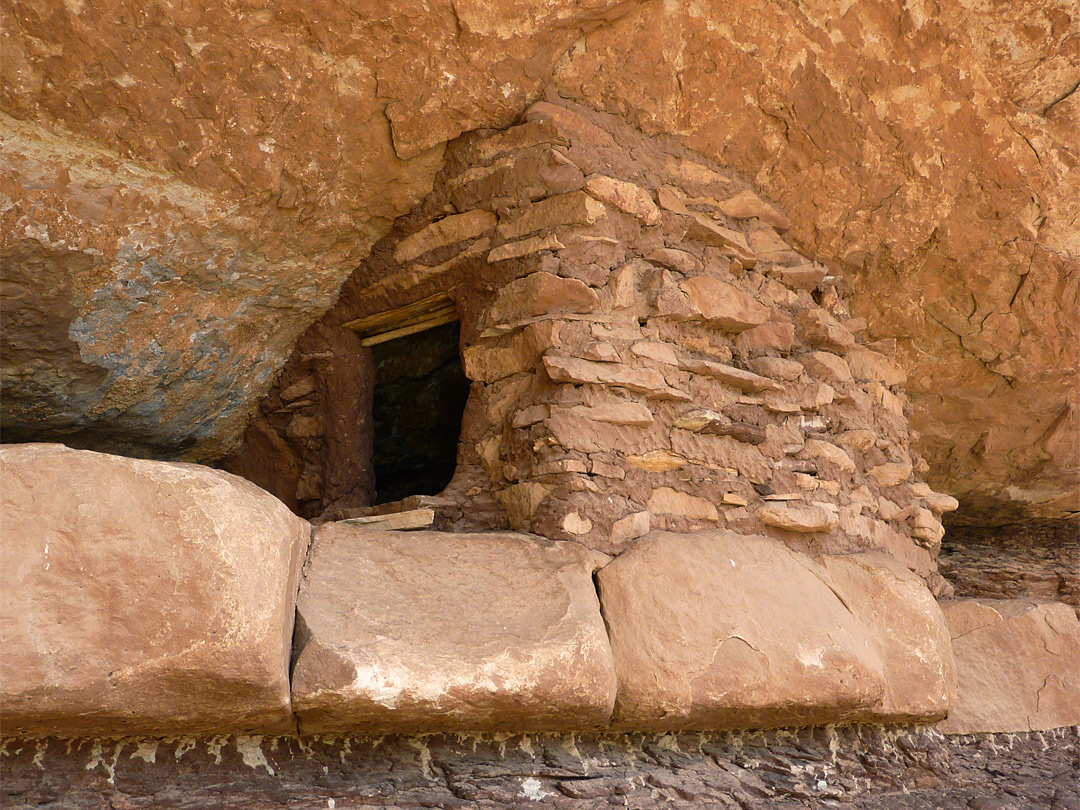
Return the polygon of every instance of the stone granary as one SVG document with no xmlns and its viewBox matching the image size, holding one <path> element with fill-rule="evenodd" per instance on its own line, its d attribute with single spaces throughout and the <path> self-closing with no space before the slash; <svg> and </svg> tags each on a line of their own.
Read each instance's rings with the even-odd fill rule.
<svg viewBox="0 0 1080 810">
<path fill-rule="evenodd" d="M 4 444 L 0 449 L 0 753 L 3 807 L 790 807 L 1073 806 L 1080 800 L 1080 560 L 1077 539 L 1075 390 L 1075 348 L 1010 419 L 948 390 L 966 374 L 1001 377 L 979 396 L 1000 405 L 1028 375 L 1023 358 L 1051 356 L 1039 328 L 1076 335 L 1075 200 L 1050 196 L 1076 152 L 1052 140 L 1057 116 L 1075 115 L 1076 96 L 1058 93 L 1040 108 L 1050 134 L 1027 145 L 1049 156 L 1019 217 L 1028 267 L 999 312 L 1001 291 L 974 283 L 967 299 L 943 282 L 965 236 L 1000 227 L 989 213 L 950 215 L 914 250 L 912 219 L 888 200 L 930 193 L 909 179 L 839 225 L 836 198 L 877 187 L 854 161 L 841 173 L 811 150 L 766 159 L 773 129 L 748 130 L 731 111 L 723 135 L 641 115 L 632 81 L 613 90 L 593 61 L 661 37 L 660 64 L 679 42 L 680 120 L 722 108 L 685 88 L 729 83 L 702 71 L 714 32 L 738 42 L 747 32 L 718 23 L 721 13 L 665 3 L 661 33 L 631 2 L 547 9 L 552 20 L 453 6 L 458 54 L 490 38 L 532 37 L 536 50 L 473 77 L 507 107 L 494 118 L 452 98 L 419 64 L 410 77 L 385 72 L 409 27 L 394 8 L 371 30 L 388 38 L 371 74 L 362 49 L 337 58 L 333 84 L 306 86 L 322 98 L 384 96 L 391 154 L 355 152 L 385 136 L 343 128 L 314 147 L 252 123 L 277 102 L 260 98 L 248 109 L 224 86 L 216 102 L 237 112 L 220 148 L 161 112 L 118 126 L 124 149 L 73 113 L 107 103 L 89 91 L 75 105 L 55 86 L 94 30 L 112 30 L 96 9 L 4 9 L 13 30 L 4 94 Z M 209 10 L 153 14 L 130 8 L 136 39 L 150 37 L 176 72 L 208 50 L 217 66 L 234 64 L 220 45 L 253 37 L 309 48 L 304 70 L 322 69 L 312 54 L 350 41 L 332 11 L 237 10 L 207 30 Z M 813 76 L 817 59 L 828 77 L 852 30 L 827 22 L 828 34 L 792 66 L 794 116 L 767 102 L 765 116 L 841 147 L 845 125 L 805 123 L 834 109 Z M 948 131 L 955 78 L 943 68 L 941 83 L 874 100 L 883 123 L 897 98 Z M 912 313 L 875 274 L 918 277 L 918 303 L 964 350 L 905 335 Z M 174 82 L 136 51 L 116 55 L 117 88 Z M 921 178 L 944 184 L 956 158 L 947 149 L 913 156 Z M 947 12 L 905 10 L 901 26 L 948 30 Z M 175 109 L 193 106 L 191 75 L 172 88 Z M 1076 14 L 1046 7 L 1054 31 L 1076 29 Z M 286 108 L 301 121 L 312 101 L 294 87 Z M 285 92 L 269 61 L 252 86 Z M 353 155 L 360 165 L 326 174 L 325 156 Z M 1052 277 L 1060 307 L 1035 320 Z M 894 213 L 895 244 L 875 218 L 883 206 Z M 412 98 L 409 79 L 431 83 L 427 101 Z M 881 227 L 876 259 L 867 258 L 867 230 Z M 1070 58 L 1053 52 L 1043 61 L 1066 73 Z"/>
</svg>

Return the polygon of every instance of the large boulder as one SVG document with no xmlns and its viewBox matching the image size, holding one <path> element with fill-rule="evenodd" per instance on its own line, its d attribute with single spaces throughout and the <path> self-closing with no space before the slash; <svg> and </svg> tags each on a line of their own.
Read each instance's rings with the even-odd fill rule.
<svg viewBox="0 0 1080 810">
<path fill-rule="evenodd" d="M 121 458 L 46 443 L 0 447 L 0 514 L 3 522 L 0 568 L 0 702 L 5 734 L 100 735 L 282 731 L 292 728 L 288 668 L 297 580 L 310 528 L 269 494 L 230 474 L 193 465 Z"/>
<path fill-rule="evenodd" d="M 845 605 L 870 632 L 881 657 L 885 688 L 881 703 L 874 708 L 874 718 L 888 722 L 903 722 L 943 717 L 956 700 L 956 669 L 951 650 L 949 631 L 939 606 L 922 580 L 890 556 L 882 553 L 864 553 L 847 556 L 825 556 L 820 560 L 831 586 Z"/>
<path fill-rule="evenodd" d="M 293 701 L 302 732 L 419 733 L 442 731 L 537 731 L 580 730 L 604 726 L 610 718 L 615 697 L 616 682 L 611 653 L 591 575 L 608 558 L 575 544 L 510 533 L 468 534 L 369 531 L 340 524 L 325 524 L 317 529 L 299 593 L 293 676 Z"/>
<path fill-rule="evenodd" d="M 953 688 L 951 662 L 939 610 L 916 576 L 876 555 L 831 559 L 822 564 L 771 539 L 717 531 L 681 535 L 657 532 L 646 536 L 597 575 L 620 683 L 614 726 L 627 730 L 751 728 L 881 719 L 940 717 L 947 711 Z"/>
<path fill-rule="evenodd" d="M 939 728 L 949 735 L 988 732 L 1023 732 L 1080 725 L 1080 624 L 1073 606 L 1030 599 L 966 599 L 942 602 L 943 611 L 951 633 L 958 674 L 958 696 L 956 705 Z"/>
</svg>

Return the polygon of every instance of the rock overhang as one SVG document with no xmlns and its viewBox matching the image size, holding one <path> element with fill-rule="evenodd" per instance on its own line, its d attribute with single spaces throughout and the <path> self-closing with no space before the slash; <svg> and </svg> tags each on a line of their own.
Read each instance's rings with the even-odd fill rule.
<svg viewBox="0 0 1080 810">
<path fill-rule="evenodd" d="M 781 9 L 768 10 L 747 27 L 738 6 L 719 4 L 703 16 L 689 7 L 614 3 L 586 8 L 556 4 L 536 18 L 434 5 L 422 19 L 401 10 L 378 18 L 380 36 L 359 42 L 345 15 L 194 8 L 179 17 L 136 9 L 115 18 L 86 7 L 59 7 L 48 14 L 13 8 L 6 26 L 4 113 L 56 139 L 63 154 L 85 152 L 172 180 L 183 195 L 241 209 L 247 231 L 260 233 L 261 274 L 288 289 L 282 303 L 245 323 L 274 346 L 263 359 L 244 358 L 251 330 L 239 329 L 217 344 L 219 357 L 238 359 L 238 368 L 208 372 L 226 378 L 216 391 L 172 374 L 182 363 L 152 357 L 145 308 L 123 320 L 130 346 L 115 358 L 133 378 L 164 380 L 165 411 L 176 410 L 164 437 L 159 408 L 136 409 L 149 387 L 125 383 L 96 418 L 101 373 L 93 350 L 86 359 L 62 340 L 58 379 L 39 374 L 33 407 L 5 414 L 5 429 L 51 423 L 84 446 L 165 457 L 213 460 L 233 446 L 271 374 L 371 245 L 425 194 L 442 161 L 442 144 L 473 128 L 509 126 L 552 76 L 561 94 L 622 115 L 654 133 L 678 133 L 685 143 L 754 177 L 758 188 L 784 205 L 795 243 L 856 281 L 853 302 L 874 337 L 898 340 L 898 359 L 909 372 L 917 446 L 932 464 L 932 482 L 962 498 L 971 521 L 1000 522 L 1002 514 L 1059 516 L 1075 509 L 1076 408 L 1072 392 L 1076 258 L 1068 137 L 1078 105 L 1066 47 L 1077 21 L 1068 2 L 1052 0 L 990 10 L 902 15 L 905 24 L 887 25 L 894 12 L 871 2 L 842 18 L 819 4 L 806 7 L 798 25 Z M 109 214 L 110 200 L 125 199 L 128 172 L 117 172 L 72 206 L 48 205 L 68 218 L 53 219 L 23 190 L 10 194 L 21 222 L 38 235 L 48 223 L 53 241 L 80 244 L 99 212 L 141 244 L 162 236 L 125 209 Z M 246 31 L 257 17 L 289 70 L 272 71 Z M 84 71 L 102 41 L 114 42 L 118 64 L 89 76 Z M 252 254 L 226 231 L 218 245 L 242 266 Z M 49 336 L 31 328 L 29 347 L 42 356 Z M 200 341 L 224 335 L 226 323 L 209 321 Z M 200 274 L 196 253 L 178 269 L 181 278 Z M 945 62 L 926 63 L 925 49 L 949 54 Z M 85 307 L 74 293 L 60 292 L 65 306 Z M 168 53 L 170 71 L 145 56 Z M 733 72 L 718 83 L 714 58 Z M 209 434 L 189 435 L 192 425 L 210 422 Z M 871 96 L 854 76 L 874 78 Z M 283 261 L 282 245 L 293 247 L 296 262 Z M 636 56 L 654 52 L 663 69 Z M 206 222 L 184 213 L 195 232 Z M 1034 71 L 1021 59 L 1040 53 Z M 420 57 L 435 42 L 438 59 Z M 22 438 L 61 437 L 38 430 Z M 686 40 L 709 45 L 687 51 Z"/>
</svg>

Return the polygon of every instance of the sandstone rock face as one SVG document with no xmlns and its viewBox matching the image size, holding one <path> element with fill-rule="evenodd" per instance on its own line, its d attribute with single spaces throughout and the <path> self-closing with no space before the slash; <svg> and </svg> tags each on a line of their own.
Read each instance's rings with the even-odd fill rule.
<svg viewBox="0 0 1080 810">
<path fill-rule="evenodd" d="M 41 444 L 0 448 L 3 532 L 0 598 L 0 702 L 5 734 L 95 735 L 278 732 L 292 729 L 288 669 L 296 587 L 310 528 L 271 496 L 236 476 L 191 465 L 135 460 Z"/>
<path fill-rule="evenodd" d="M 333 523 L 318 527 L 299 595 L 292 697 L 302 732 L 383 732 L 581 730 L 605 725 L 610 717 L 615 695 L 615 676 L 610 649 L 591 576 L 606 559 L 575 544 L 546 541 L 525 535 L 370 532 Z"/>
<path fill-rule="evenodd" d="M 942 608 L 951 633 L 958 677 L 957 703 L 938 728 L 951 735 L 985 732 L 1019 732 L 1080 725 L 1080 622 L 1073 606 L 1027 599 L 994 600 L 973 599 L 942 602 Z"/>
<path fill-rule="evenodd" d="M 124 0 L 100 8 L 82 5 L 4 7 L 0 133 L 4 154 L 2 242 L 6 303 L 3 314 L 3 425 L 10 440 L 64 435 L 69 442 L 130 454 L 202 460 L 219 458 L 237 443 L 254 409 L 299 336 L 334 300 L 344 280 L 377 240 L 429 190 L 446 141 L 479 126 L 508 126 L 550 78 L 555 63 L 582 34 L 630 10 L 626 0 L 490 6 L 489 2 L 443 2 L 372 9 L 358 2 L 271 9 L 198 3 L 181 9 L 155 9 Z"/>
<path fill-rule="evenodd" d="M 945 8 L 916 1 L 899 10 L 884 0 L 851 4 L 814 0 L 792 8 L 709 1 L 645 7 L 588 36 L 559 67 L 555 82 L 562 95 L 629 118 L 649 132 L 676 133 L 686 145 L 752 177 L 759 193 L 778 203 L 791 223 L 787 241 L 852 283 L 852 313 L 868 318 L 868 340 L 886 342 L 909 378 L 913 427 L 923 434 L 917 446 L 931 464 L 930 483 L 960 497 L 971 521 L 999 520 L 1010 511 L 1059 517 L 1079 508 L 1078 308 L 1080 304 L 1080 205 L 1075 137 L 1080 121 L 1076 50 L 1080 13 L 1071 0 L 1029 0 L 1014 4 L 958 3 Z"/>
<path fill-rule="evenodd" d="M 1080 525 L 1075 520 L 1047 522 L 1028 521 L 1021 525 L 1014 524 L 990 531 L 982 527 L 951 527 L 944 538 L 939 564 L 942 576 L 954 586 L 956 597 L 977 597 L 995 599 L 1031 598 L 1066 603 L 1080 609 Z"/>
<path fill-rule="evenodd" d="M 865 555 L 828 559 L 824 566 L 767 538 L 704 531 L 686 535 L 653 532 L 598 573 L 600 593 L 620 682 L 614 724 L 621 729 L 643 729 L 768 727 L 875 717 L 887 719 L 941 717 L 948 708 L 954 687 L 950 655 L 940 613 L 920 580 L 884 556 Z"/>
</svg>

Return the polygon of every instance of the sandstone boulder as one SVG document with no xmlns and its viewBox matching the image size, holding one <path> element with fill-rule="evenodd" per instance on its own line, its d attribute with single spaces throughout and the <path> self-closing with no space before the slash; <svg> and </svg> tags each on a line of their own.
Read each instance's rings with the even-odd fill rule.
<svg viewBox="0 0 1080 810">
<path fill-rule="evenodd" d="M 597 574 L 619 680 L 614 727 L 637 730 L 747 728 L 869 720 L 889 722 L 941 718 L 950 707 L 955 691 L 955 674 L 942 613 L 920 579 L 885 554 L 863 554 L 814 560 L 770 539 L 721 531 L 705 531 L 682 535 L 653 532 Z"/>
<path fill-rule="evenodd" d="M 821 570 L 807 558 L 772 540 L 714 530 L 685 535 L 657 532 L 647 535 L 597 575 L 619 679 L 619 691 L 614 722 L 617 728 L 637 730 L 739 728 L 840 721 L 865 714 L 882 699 L 885 689 L 880 657 L 870 634 L 823 580 Z"/>
<path fill-rule="evenodd" d="M 299 569 L 310 528 L 273 497 L 237 476 L 193 465 L 129 459 L 45 444 L 0 447 L 3 531 L 0 572 L 0 700 L 5 734 L 102 735 L 287 731 L 291 727 L 288 664 Z"/>
<path fill-rule="evenodd" d="M 984 732 L 1022 732 L 1080 725 L 1080 623 L 1071 605 L 1025 599 L 1005 600 L 969 599 L 941 602 L 951 635 L 958 676 L 957 704 L 939 728 L 950 735 Z"/>
<path fill-rule="evenodd" d="M 956 673 L 948 629 L 940 608 L 922 580 L 888 554 L 864 553 L 844 557 L 826 556 L 821 560 L 829 580 L 848 608 L 870 631 L 881 658 L 885 680 L 885 695 L 874 713 L 877 718 L 891 723 L 942 717 L 956 701 Z"/>
<path fill-rule="evenodd" d="M 293 675 L 293 699 L 303 732 L 420 733 L 439 731 L 551 731 L 595 728 L 608 723 L 617 686 L 610 649 L 591 576 L 608 558 L 577 545 L 506 533 L 481 534 L 403 533 L 367 531 L 328 523 L 317 530 L 300 589 Z"/>
</svg>

